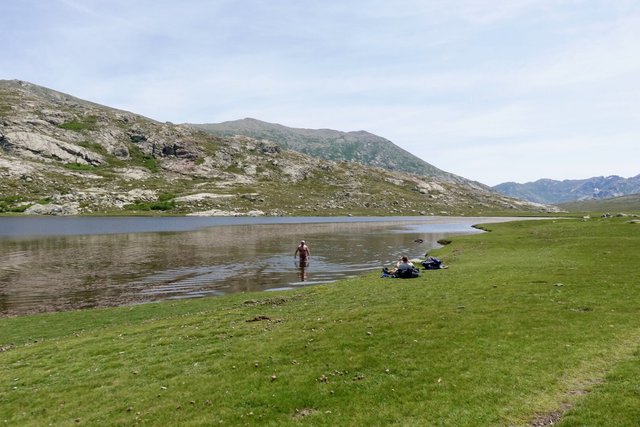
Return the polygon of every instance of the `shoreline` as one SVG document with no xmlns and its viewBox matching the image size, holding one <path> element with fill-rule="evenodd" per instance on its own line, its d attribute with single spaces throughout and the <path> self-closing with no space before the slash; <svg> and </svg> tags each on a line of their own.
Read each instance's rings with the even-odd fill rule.
<svg viewBox="0 0 640 427">
<path fill-rule="evenodd" d="M 266 222 L 247 224 L 193 224 L 202 228 L 171 233 L 142 231 L 119 237 L 92 235 L 63 234 L 44 236 L 28 236 L 0 239 L 0 250 L 3 243 L 7 246 L 6 255 L 15 259 L 14 264 L 5 265 L 5 272 L 17 278 L 12 282 L 10 275 L 5 286 L 6 299 L 1 318 L 36 314 L 144 304 L 169 300 L 215 297 L 245 291 L 272 292 L 276 289 L 314 286 L 321 282 L 335 282 L 350 276 L 361 276 L 382 267 L 386 259 L 396 258 L 389 248 L 382 258 L 372 258 L 366 263 L 353 260 L 353 256 L 324 258 L 322 251 L 318 253 L 321 260 L 320 267 L 313 267 L 308 270 L 312 277 L 305 283 L 298 281 L 299 271 L 286 263 L 289 259 L 279 248 L 255 253 L 255 261 L 244 267 L 247 279 L 253 277 L 251 284 L 244 284 L 240 290 L 236 289 L 238 279 L 235 275 L 227 278 L 223 272 L 228 261 L 217 258 L 205 259 L 194 249 L 217 252 L 233 251 L 233 246 L 248 243 L 246 239 L 268 242 L 277 237 L 281 240 L 307 233 L 317 236 L 338 236 L 345 231 L 347 236 L 359 236 L 364 248 L 353 247 L 362 260 L 367 259 L 372 248 L 366 234 L 380 230 L 385 235 L 393 236 L 397 233 L 407 236 L 404 248 L 395 243 L 398 250 L 413 249 L 411 256 L 418 257 L 437 247 L 436 242 L 443 237 L 483 232 L 481 224 L 512 221 L 521 218 L 491 217 L 441 217 L 419 218 L 376 217 L 362 221 L 358 218 L 316 218 L 288 218 L 286 222 Z M 139 270 L 139 264 L 153 262 L 148 256 L 185 256 L 169 248 L 178 244 L 190 251 L 190 257 L 197 256 L 199 260 L 176 262 L 160 258 L 151 270 Z M 69 246 L 82 245 L 79 250 L 59 254 L 50 262 L 39 261 L 34 267 L 44 274 L 34 274 L 24 269 L 24 263 L 35 256 L 49 258 L 48 252 L 59 246 L 65 249 Z M 96 255 L 109 260 L 131 250 L 142 252 L 115 271 L 109 263 L 96 264 Z M 253 275 L 253 268 L 277 270 L 279 276 L 268 279 Z M 437 235 L 439 236 L 421 246 L 413 246 L 414 236 Z M 316 240 L 317 245 L 323 245 L 324 256 L 330 256 L 331 248 L 335 241 Z M 115 283 L 113 277 L 125 274 L 130 278 Z M 149 245 L 159 248 L 147 254 L 142 247 Z M 40 248 L 41 240 L 46 249 L 31 253 L 31 247 Z M 64 268 L 68 258 L 71 263 L 77 271 Z M 81 265 L 90 265 L 90 271 L 82 271 Z M 88 257 L 83 261 L 71 261 L 76 257 Z M 47 291 L 43 287 L 43 280 L 47 280 Z M 84 247 L 84 241 L 94 242 Z"/>
<path fill-rule="evenodd" d="M 270 225 L 307 224 L 374 223 L 383 224 L 405 223 L 458 224 L 479 221 L 478 223 L 499 222 L 540 219 L 551 219 L 551 217 L 523 216 L 525 217 L 504 216 L 384 216 L 362 217 L 358 216 L 314 217 L 203 217 L 181 216 L 4 216 L 0 216 L 0 243 L 2 239 L 21 238 L 33 238 L 53 236 L 141 233 L 148 232 L 189 232 L 211 227 L 242 225 Z M 100 222 L 106 222 L 111 228 L 96 229 L 95 225 Z M 24 224 L 30 226 L 34 231 L 21 231 Z"/>
</svg>

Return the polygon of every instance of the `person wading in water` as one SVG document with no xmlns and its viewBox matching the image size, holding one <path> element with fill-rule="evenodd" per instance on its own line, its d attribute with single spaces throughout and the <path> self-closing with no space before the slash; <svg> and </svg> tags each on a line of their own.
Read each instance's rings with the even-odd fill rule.
<svg viewBox="0 0 640 427">
<path fill-rule="evenodd" d="M 305 267 L 308 265 L 308 261 L 310 256 L 310 251 L 308 246 L 306 245 L 304 240 L 303 239 L 297 247 L 294 253 L 294 257 L 299 256 L 300 263 L 300 267 Z"/>
</svg>

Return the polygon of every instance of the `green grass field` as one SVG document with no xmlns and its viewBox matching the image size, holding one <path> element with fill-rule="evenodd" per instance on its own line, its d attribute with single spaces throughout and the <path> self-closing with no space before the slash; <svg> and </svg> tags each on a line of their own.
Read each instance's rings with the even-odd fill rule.
<svg viewBox="0 0 640 427">
<path fill-rule="evenodd" d="M 450 266 L 447 270 L 425 271 L 418 279 L 382 279 L 377 274 L 294 291 L 231 295 L 226 297 L 0 319 L 0 424 L 26 426 L 114 425 L 429 426 L 640 426 L 640 226 L 622 218 L 583 220 L 570 219 L 517 222 L 486 226 L 490 233 L 453 238 L 453 243 L 433 253 Z"/>
</svg>

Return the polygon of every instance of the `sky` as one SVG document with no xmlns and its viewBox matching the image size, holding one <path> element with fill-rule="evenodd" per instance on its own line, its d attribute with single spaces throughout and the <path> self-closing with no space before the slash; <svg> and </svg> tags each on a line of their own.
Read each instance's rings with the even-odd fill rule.
<svg viewBox="0 0 640 427">
<path fill-rule="evenodd" d="M 365 130 L 385 138 L 440 169 L 490 185 L 511 181 L 523 183 L 545 178 L 561 180 L 613 175 L 628 177 L 640 175 L 640 0 L 180 0 L 0 0 L 1 33 L 0 79 L 20 79 L 98 103 L 174 123 L 214 123 L 250 117 L 291 127 L 348 131 Z"/>
</svg>

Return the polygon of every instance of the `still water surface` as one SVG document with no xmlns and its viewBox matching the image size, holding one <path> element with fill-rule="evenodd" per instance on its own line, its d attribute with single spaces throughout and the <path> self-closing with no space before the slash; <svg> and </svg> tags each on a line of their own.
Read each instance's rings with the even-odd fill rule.
<svg viewBox="0 0 640 427">
<path fill-rule="evenodd" d="M 508 218 L 397 217 L 391 218 L 166 218 L 30 217 L 0 218 L 0 315 L 7 315 L 146 302 L 227 294 L 234 292 L 287 289 L 332 281 L 369 272 L 390 264 L 400 256 L 421 257 L 429 250 L 438 246 L 437 241 L 447 236 L 480 232 L 470 226 L 479 223 L 504 221 Z M 305 239 L 311 250 L 310 266 L 303 268 L 298 266 L 293 254 L 300 239 Z"/>
</svg>

